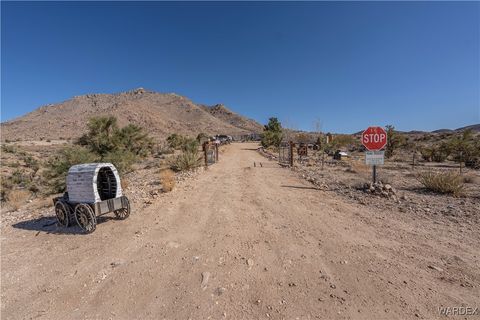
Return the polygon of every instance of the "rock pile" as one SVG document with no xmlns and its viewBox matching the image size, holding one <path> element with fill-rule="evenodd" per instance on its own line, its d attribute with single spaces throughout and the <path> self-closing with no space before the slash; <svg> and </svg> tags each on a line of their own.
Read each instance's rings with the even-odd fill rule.
<svg viewBox="0 0 480 320">
<path fill-rule="evenodd" d="M 327 190 L 329 189 L 328 185 L 319 180 L 314 177 L 308 175 L 302 174 L 302 178 L 313 184 L 319 189 L 323 190 Z"/>
<path fill-rule="evenodd" d="M 398 200 L 396 195 L 397 193 L 395 189 L 389 184 L 383 184 L 382 182 L 378 182 L 374 183 L 370 182 L 371 183 L 365 183 L 363 186 L 363 190 L 372 194 L 374 194 L 382 196 L 386 198 L 391 198 L 396 201 Z"/>
</svg>

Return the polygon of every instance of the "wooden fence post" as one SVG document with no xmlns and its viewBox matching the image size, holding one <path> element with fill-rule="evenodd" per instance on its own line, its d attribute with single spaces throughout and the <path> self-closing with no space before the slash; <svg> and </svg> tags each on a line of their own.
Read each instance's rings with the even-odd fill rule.
<svg viewBox="0 0 480 320">
<path fill-rule="evenodd" d="M 205 167 L 208 167 L 208 150 L 207 152 L 208 148 L 207 149 L 208 145 L 208 142 L 205 142 L 203 145 L 204 156 L 205 162 Z"/>
<path fill-rule="evenodd" d="M 215 148 L 216 160 L 215 162 L 218 162 L 219 161 L 219 157 L 218 144 L 215 144 Z"/>
<path fill-rule="evenodd" d="M 289 149 L 290 157 L 290 166 L 293 167 L 294 160 L 293 159 L 293 148 L 294 144 L 291 140 L 290 143 L 290 151 Z"/>
</svg>

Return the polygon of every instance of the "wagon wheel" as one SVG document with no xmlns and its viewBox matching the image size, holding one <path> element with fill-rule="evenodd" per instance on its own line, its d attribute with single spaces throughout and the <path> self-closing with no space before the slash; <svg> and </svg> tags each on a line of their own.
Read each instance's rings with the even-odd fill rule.
<svg viewBox="0 0 480 320">
<path fill-rule="evenodd" d="M 55 212 L 57 219 L 57 224 L 63 227 L 67 227 L 70 225 L 71 221 L 71 210 L 69 206 L 63 201 L 58 201 L 55 205 Z"/>
<path fill-rule="evenodd" d="M 121 209 L 117 210 L 114 212 L 117 219 L 123 220 L 127 218 L 130 214 L 130 205 L 129 201 L 127 197 L 124 197 L 124 199 L 126 206 Z"/>
<path fill-rule="evenodd" d="M 95 230 L 97 222 L 96 217 L 94 212 L 90 206 L 86 204 L 78 204 L 75 208 L 75 218 L 77 222 L 78 225 L 87 233 L 91 233 Z"/>
</svg>

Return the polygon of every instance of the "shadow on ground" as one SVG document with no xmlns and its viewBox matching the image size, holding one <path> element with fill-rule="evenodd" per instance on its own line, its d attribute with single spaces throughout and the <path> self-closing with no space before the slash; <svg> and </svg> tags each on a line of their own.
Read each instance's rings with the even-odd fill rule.
<svg viewBox="0 0 480 320">
<path fill-rule="evenodd" d="M 281 187 L 287 188 L 302 189 L 306 189 L 317 190 L 319 189 L 315 187 L 301 186 L 295 186 L 287 185 L 282 185 Z"/>
<path fill-rule="evenodd" d="M 27 220 L 16 223 L 11 226 L 15 228 L 32 231 L 37 231 L 37 234 L 44 232 L 48 234 L 65 234 L 69 235 L 76 234 L 80 235 L 84 234 L 81 228 L 76 225 L 74 221 L 73 225 L 67 228 L 58 226 L 57 221 L 55 216 L 51 216 L 49 217 L 43 217 L 35 219 Z M 116 218 L 112 217 L 97 217 L 97 225 Z"/>
</svg>

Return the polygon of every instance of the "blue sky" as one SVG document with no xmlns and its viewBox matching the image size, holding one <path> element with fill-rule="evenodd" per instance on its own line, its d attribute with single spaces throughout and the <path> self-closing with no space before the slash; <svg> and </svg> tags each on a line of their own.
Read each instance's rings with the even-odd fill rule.
<svg viewBox="0 0 480 320">
<path fill-rule="evenodd" d="M 480 2 L 244 2 L 178 2 L 174 3 L 156 2 L 2 2 L 1 31 L 1 115 L 4 122 L 46 104 L 60 102 L 76 95 L 91 93 L 113 93 L 141 87 L 160 92 L 174 92 L 189 97 L 195 102 L 208 104 L 223 103 L 235 111 L 264 123 L 271 116 L 277 116 L 284 124 L 297 129 L 312 130 L 314 119 L 321 119 L 323 130 L 337 132 L 356 132 L 370 125 L 394 124 L 399 130 L 453 128 L 480 122 Z"/>
</svg>

